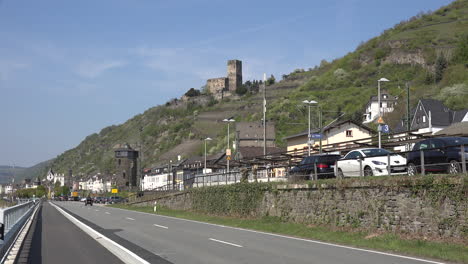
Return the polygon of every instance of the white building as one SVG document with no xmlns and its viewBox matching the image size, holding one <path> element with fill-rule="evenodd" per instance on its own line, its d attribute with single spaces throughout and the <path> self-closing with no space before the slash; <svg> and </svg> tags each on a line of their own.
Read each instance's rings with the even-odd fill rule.
<svg viewBox="0 0 468 264">
<path fill-rule="evenodd" d="M 105 180 L 103 176 L 99 173 L 85 180 L 82 180 L 78 182 L 79 188 L 81 190 L 89 191 L 93 193 L 97 193 L 110 192 L 112 188 L 112 182 L 109 180 Z"/>
<path fill-rule="evenodd" d="M 14 189 L 12 184 L 9 184 L 5 186 L 5 194 L 9 194 L 13 193 L 13 189 Z"/>
<path fill-rule="evenodd" d="M 60 186 L 64 186 L 65 184 L 65 174 L 55 173 L 51 168 L 47 174 L 46 179 L 54 184 L 57 182 L 60 182 Z"/>
<path fill-rule="evenodd" d="M 142 182 L 142 189 L 145 190 L 153 190 L 157 188 L 160 188 L 169 184 L 173 182 L 170 179 L 170 174 L 167 173 L 167 167 L 163 167 L 153 168 L 145 174 L 143 179 Z"/>
<path fill-rule="evenodd" d="M 366 113 L 364 114 L 364 118 L 363 123 L 369 123 L 375 121 L 378 116 L 379 107 L 378 104 L 378 96 L 372 96 L 366 106 Z M 393 111 L 398 99 L 399 98 L 388 94 L 387 92 L 383 91 L 381 94 L 380 110 L 382 116 Z"/>
</svg>

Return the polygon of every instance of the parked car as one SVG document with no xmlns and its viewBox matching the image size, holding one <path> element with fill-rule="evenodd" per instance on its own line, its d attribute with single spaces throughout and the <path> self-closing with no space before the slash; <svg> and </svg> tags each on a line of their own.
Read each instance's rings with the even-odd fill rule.
<svg viewBox="0 0 468 264">
<path fill-rule="evenodd" d="M 342 157 L 338 154 L 316 154 L 318 155 L 313 155 L 306 157 L 296 166 L 291 169 L 289 173 L 296 175 L 303 175 L 307 178 L 313 178 L 315 171 L 315 166 L 316 168 L 318 178 L 328 178 L 335 177 L 334 168 L 335 162 Z"/>
<path fill-rule="evenodd" d="M 87 206 L 89 204 L 91 207 L 93 204 L 93 199 L 91 197 L 87 197 L 85 201 L 85 206 Z"/>
<path fill-rule="evenodd" d="M 111 204 L 114 204 L 124 202 L 124 199 L 122 197 L 114 196 L 115 197 L 110 197 L 109 202 L 107 203 Z"/>
<path fill-rule="evenodd" d="M 105 203 L 104 200 L 105 202 L 104 198 L 105 199 L 104 197 L 95 197 L 94 200 L 95 203 L 100 204 L 101 203 Z"/>
<path fill-rule="evenodd" d="M 409 175 L 414 175 L 421 172 L 421 150 L 423 151 L 424 157 L 424 167 L 426 172 L 445 172 L 451 174 L 455 174 L 460 173 L 462 164 L 461 161 L 461 145 L 465 145 L 465 160 L 468 161 L 468 137 L 441 137 L 439 138 L 433 138 L 422 140 L 414 145 L 412 151 L 408 154 L 408 158 L 407 162 Z"/>
<path fill-rule="evenodd" d="M 396 154 L 384 149 L 374 148 L 355 149 L 346 154 L 344 158 L 337 161 L 336 166 L 336 174 L 338 178 L 349 177 L 354 177 L 362 175 L 365 176 L 381 176 L 388 175 L 388 154 L 390 154 L 390 175 L 402 174 L 406 174 L 406 159 L 400 155 Z"/>
</svg>

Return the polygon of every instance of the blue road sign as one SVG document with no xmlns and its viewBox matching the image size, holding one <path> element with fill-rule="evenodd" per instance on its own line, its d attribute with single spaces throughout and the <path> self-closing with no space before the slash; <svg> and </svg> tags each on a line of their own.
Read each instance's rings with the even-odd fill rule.
<svg viewBox="0 0 468 264">
<path fill-rule="evenodd" d="M 386 124 L 382 124 L 384 125 L 379 125 L 379 128 L 381 132 L 385 133 L 389 133 L 390 131 L 389 126 Z"/>
<path fill-rule="evenodd" d="M 318 134 L 310 134 L 310 139 L 321 139 L 322 138 L 322 134 L 316 133 Z"/>
</svg>

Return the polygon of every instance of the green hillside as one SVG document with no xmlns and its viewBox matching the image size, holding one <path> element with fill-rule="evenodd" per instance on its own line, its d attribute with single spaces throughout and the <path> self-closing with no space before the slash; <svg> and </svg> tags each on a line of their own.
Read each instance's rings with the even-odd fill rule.
<svg viewBox="0 0 468 264">
<path fill-rule="evenodd" d="M 468 0 L 459 0 L 432 13 L 418 15 L 387 30 L 380 35 L 362 44 L 353 52 L 331 62 L 322 61 L 321 65 L 309 70 L 298 69 L 291 73 L 283 75 L 281 81 L 267 87 L 268 105 L 267 119 L 276 122 L 278 146 L 284 145 L 282 137 L 307 129 L 306 108 L 300 104 L 304 99 L 312 99 L 318 101 L 324 112 L 324 125 L 339 116 L 342 111 L 346 117 L 361 121 L 365 106 L 371 95 L 377 94 L 377 79 L 384 77 L 392 81 L 384 84 L 382 88 L 401 98 L 396 111 L 385 118 L 392 125 L 403 116 L 406 98 L 405 83 L 410 81 L 411 89 L 410 99 L 413 105 L 418 99 L 425 97 L 436 98 L 444 101 L 452 109 L 466 108 L 468 100 Z M 143 152 L 143 167 L 151 166 L 174 158 L 178 155 L 186 157 L 203 153 L 203 138 L 209 136 L 215 139 L 210 145 L 209 152 L 213 153 L 222 149 L 226 141 L 226 125 L 219 121 L 224 118 L 233 116 L 237 121 L 260 121 L 262 117 L 261 111 L 262 99 L 261 94 L 249 92 L 241 97 L 234 97 L 218 102 L 208 94 L 192 97 L 186 101 L 180 100 L 168 102 L 164 105 L 153 107 L 120 125 L 107 127 L 83 140 L 80 145 L 59 155 L 51 164 L 55 170 L 64 173 L 71 169 L 76 174 L 86 175 L 95 172 L 112 173 L 114 169 L 113 149 L 120 144 L 128 143 Z"/>
</svg>

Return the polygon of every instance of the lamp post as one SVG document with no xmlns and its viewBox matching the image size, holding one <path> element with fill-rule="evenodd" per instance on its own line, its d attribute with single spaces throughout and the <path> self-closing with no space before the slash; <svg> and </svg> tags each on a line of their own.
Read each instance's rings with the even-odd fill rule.
<svg viewBox="0 0 468 264">
<path fill-rule="evenodd" d="M 311 107 L 313 104 L 317 104 L 317 102 L 313 100 L 304 100 L 303 103 L 308 105 L 308 134 L 307 138 L 308 152 L 308 156 L 312 155 L 311 154 L 311 144 L 310 140 L 311 136 Z"/>
<path fill-rule="evenodd" d="M 381 97 L 380 82 L 389 82 L 389 80 L 385 78 L 382 78 L 378 80 L 378 118 L 382 117 L 381 116 Z M 381 147 L 381 126 L 379 123 L 378 134 L 378 144 L 379 150 Z"/>
<path fill-rule="evenodd" d="M 224 119 L 223 122 L 226 122 L 228 124 L 227 139 L 227 147 L 226 151 L 227 153 L 229 149 L 230 151 L 230 124 L 231 122 L 235 122 L 235 120 L 231 118 L 226 118 L 228 119 Z M 229 158 L 227 158 L 227 173 L 229 173 Z"/>
<path fill-rule="evenodd" d="M 207 141 L 211 141 L 212 139 L 208 137 L 204 139 L 204 170 L 203 174 L 206 174 L 207 166 Z"/>
</svg>

